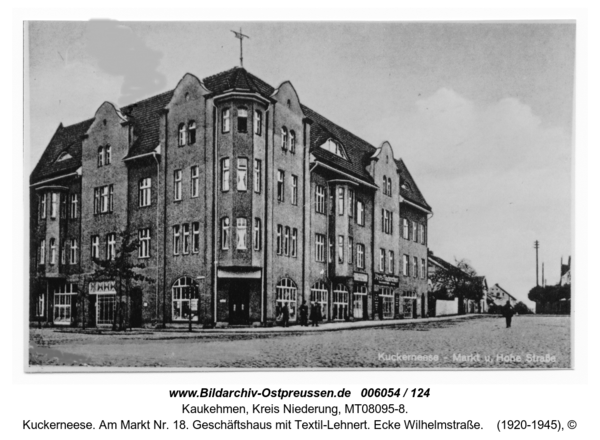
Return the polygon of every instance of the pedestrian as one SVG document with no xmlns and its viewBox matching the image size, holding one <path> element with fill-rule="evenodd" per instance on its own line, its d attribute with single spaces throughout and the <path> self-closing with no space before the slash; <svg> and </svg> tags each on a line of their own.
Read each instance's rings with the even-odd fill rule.
<svg viewBox="0 0 600 440">
<path fill-rule="evenodd" d="M 283 305 L 282 312 L 282 323 L 283 327 L 288 327 L 290 315 L 289 309 L 287 303 Z"/>
<path fill-rule="evenodd" d="M 304 301 L 300 307 L 300 322 L 301 326 L 308 326 L 308 307 L 306 304 L 306 300 L 302 300 Z"/>
<path fill-rule="evenodd" d="M 322 320 L 322 316 L 321 305 L 320 303 L 317 303 L 316 318 L 316 322 L 317 322 L 316 326 L 318 327 L 318 322 Z"/>
<path fill-rule="evenodd" d="M 311 326 L 318 326 L 317 319 L 317 305 L 314 301 L 311 305 L 310 313 L 310 317 L 309 318 L 311 322 Z"/>
<path fill-rule="evenodd" d="M 514 314 L 514 309 L 510 303 L 510 300 L 507 300 L 507 302 L 503 308 L 502 313 L 505 318 L 506 322 L 506 328 L 510 328 L 511 326 L 512 317 Z"/>
</svg>

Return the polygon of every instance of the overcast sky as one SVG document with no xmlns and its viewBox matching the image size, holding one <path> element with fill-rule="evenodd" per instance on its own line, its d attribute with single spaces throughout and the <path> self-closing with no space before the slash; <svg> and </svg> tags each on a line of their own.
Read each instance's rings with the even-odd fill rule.
<svg viewBox="0 0 600 440">
<path fill-rule="evenodd" d="M 239 42 L 229 30 L 241 28 L 251 38 L 244 41 L 244 67 L 273 86 L 290 79 L 303 103 L 373 144 L 390 141 L 397 157 L 402 157 L 434 212 L 429 229 L 429 246 L 435 254 L 452 262 L 465 257 L 490 285 L 497 283 L 523 301 L 535 283 L 534 240 L 540 240 L 540 262 L 545 262 L 548 284 L 558 283 L 561 256 L 566 260 L 571 252 L 571 177 L 575 44 L 575 24 L 563 23 L 259 23 L 163 23 L 31 22 L 29 28 L 29 59 L 31 166 L 32 170 L 60 122 L 67 125 L 92 117 L 104 100 L 124 105 L 173 88 L 187 71 L 202 78 L 239 65 Z"/>
</svg>

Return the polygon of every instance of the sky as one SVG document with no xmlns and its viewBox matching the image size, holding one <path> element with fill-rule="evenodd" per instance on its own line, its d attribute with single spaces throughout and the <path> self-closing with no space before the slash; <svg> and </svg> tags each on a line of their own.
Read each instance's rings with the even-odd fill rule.
<svg viewBox="0 0 600 440">
<path fill-rule="evenodd" d="M 389 140 L 397 157 L 404 160 L 434 213 L 429 223 L 429 248 L 445 260 L 466 259 L 492 285 L 497 283 L 516 297 L 527 302 L 527 292 L 536 284 L 534 240 L 539 240 L 540 280 L 543 261 L 548 285 L 559 282 L 560 261 L 571 256 L 572 171 L 575 43 L 575 23 L 537 22 L 456 22 L 369 22 L 125 22 L 92 20 L 88 22 L 28 22 L 28 98 L 31 171 L 61 121 L 66 126 L 92 117 L 104 100 L 122 106 L 173 88 L 187 71 L 203 78 L 239 65 L 239 42 L 230 31 L 240 29 L 251 38 L 244 40 L 244 68 L 275 87 L 288 79 L 294 86 L 302 102 L 375 146 Z"/>
</svg>

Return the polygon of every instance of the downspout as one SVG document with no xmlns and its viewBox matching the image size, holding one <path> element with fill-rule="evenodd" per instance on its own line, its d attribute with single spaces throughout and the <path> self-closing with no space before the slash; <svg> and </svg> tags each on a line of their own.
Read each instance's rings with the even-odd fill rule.
<svg viewBox="0 0 600 440">
<path fill-rule="evenodd" d="M 166 200 L 167 196 L 166 183 L 165 186 L 164 193 L 163 216 L 163 260 L 162 264 L 163 270 L 163 301 L 162 305 L 163 327 L 166 327 L 166 286 L 167 288 L 166 279 L 166 257 L 167 235 L 167 205 Z M 164 169 L 165 177 L 163 181 L 166 182 L 167 180 L 168 159 L 167 155 L 168 151 L 168 112 L 165 112 L 165 140 L 164 163 L 165 161 Z"/>
<path fill-rule="evenodd" d="M 155 297 L 155 308 L 156 318 L 159 314 L 159 287 L 160 267 L 159 263 L 160 251 L 158 236 L 159 232 L 159 220 L 160 198 L 160 167 L 156 152 L 153 152 L 153 158 L 155 159 L 157 167 L 157 183 L 156 198 L 157 202 L 156 215 L 156 238 L 157 236 L 156 245 L 156 276 Z"/>
<path fill-rule="evenodd" d="M 217 219 L 218 208 L 217 163 L 218 123 L 218 115 L 217 108 L 213 100 L 212 102 L 213 110 L 213 191 L 213 235 L 212 239 L 213 247 L 213 298 L 213 323 L 217 323 L 217 282 L 218 268 L 217 249 L 218 217 Z"/>
<path fill-rule="evenodd" d="M 263 324 L 266 324 L 267 286 L 268 264 L 268 254 L 269 256 L 268 240 L 269 234 L 267 233 L 269 205 L 269 155 L 269 117 L 270 107 L 265 112 L 265 186 L 265 213 L 263 238 L 264 242 L 263 259 L 263 287 L 261 295 L 261 320 Z M 274 110 L 273 113 L 273 122 L 275 118 Z"/>
</svg>

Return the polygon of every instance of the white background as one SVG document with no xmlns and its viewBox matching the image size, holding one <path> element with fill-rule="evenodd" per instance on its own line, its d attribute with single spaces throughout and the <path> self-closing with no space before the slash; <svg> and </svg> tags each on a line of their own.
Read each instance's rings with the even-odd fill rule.
<svg viewBox="0 0 600 440">
<path fill-rule="evenodd" d="M 33 438 L 106 437 L 104 432 L 22 431 L 22 420 L 84 421 L 154 419 L 169 421 L 168 435 L 174 438 L 204 435 L 202 431 L 175 432 L 171 421 L 181 418 L 181 404 L 190 402 L 184 399 L 169 399 L 168 390 L 206 387 L 299 388 L 351 388 L 355 397 L 341 403 L 319 399 L 295 403 L 327 404 L 362 403 L 359 394 L 362 387 L 431 387 L 431 398 L 405 401 L 411 418 L 429 420 L 478 420 L 485 426 L 485 432 L 411 432 L 406 435 L 488 438 L 498 434 L 494 427 L 499 419 L 544 419 L 577 420 L 577 429 L 556 434 L 528 431 L 502 434 L 524 437 L 557 435 L 568 438 L 595 438 L 598 389 L 598 290 L 596 280 L 598 233 L 598 175 L 598 110 L 594 105 L 598 100 L 598 9 L 589 2 L 494 2 L 505 9 L 470 9 L 480 2 L 454 2 L 454 6 L 468 9 L 441 9 L 441 2 L 418 2 L 419 9 L 285 10 L 281 9 L 247 10 L 248 2 L 227 10 L 141 9 L 142 2 L 132 3 L 133 9 L 112 9 L 113 2 L 96 3 L 101 9 L 75 11 L 76 2 L 52 2 L 69 9 L 38 9 L 43 3 L 22 1 L 17 6 L 34 9 L 4 10 L 2 31 L 4 104 L 2 110 L 5 127 L 12 121 L 12 138 L 4 137 L 4 158 L 1 173 L 5 199 L 2 220 L 2 286 L 2 346 L 6 348 L 2 370 L 2 434 L 4 438 Z M 574 369 L 569 371 L 491 371 L 314 372 L 176 373 L 24 374 L 26 347 L 26 230 L 28 221 L 23 214 L 27 194 L 28 166 L 23 164 L 23 27 L 22 20 L 84 20 L 91 17 L 127 20 L 213 20 L 262 20 L 269 19 L 310 20 L 466 20 L 577 19 L 576 141 L 574 171 L 575 184 L 574 283 Z M 386 437 L 405 435 L 401 432 L 365 431 L 329 432 L 292 430 L 284 433 L 273 431 L 259 433 L 224 431 L 216 433 L 220 438 L 342 435 L 357 439 L 372 433 Z M 134 438 L 165 438 L 161 431 L 115 431 L 112 436 Z M 260 421 L 291 418 L 281 415 L 239 418 Z M 236 402 L 223 399 L 210 403 L 251 405 L 251 401 Z M 277 401 L 262 399 L 252 403 L 271 404 Z M 200 7 L 199 2 L 187 2 L 187 6 Z M 197 417 L 187 415 L 188 422 Z"/>
</svg>

